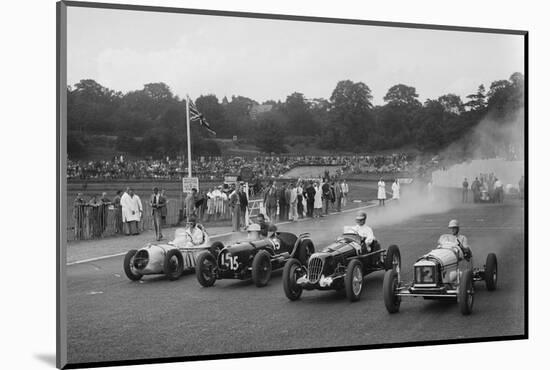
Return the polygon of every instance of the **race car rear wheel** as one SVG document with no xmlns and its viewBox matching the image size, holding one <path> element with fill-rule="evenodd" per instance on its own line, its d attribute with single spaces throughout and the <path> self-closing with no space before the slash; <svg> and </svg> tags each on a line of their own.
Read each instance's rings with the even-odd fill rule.
<svg viewBox="0 0 550 370">
<path fill-rule="evenodd" d="M 170 249 L 166 254 L 163 266 L 163 271 L 169 280 L 175 280 L 179 279 L 183 272 L 184 268 L 183 254 L 179 250 L 175 249 Z"/>
<path fill-rule="evenodd" d="M 137 252 L 137 250 L 129 250 L 125 256 L 123 265 L 124 271 L 126 275 L 129 279 L 133 281 L 138 281 L 144 276 L 137 271 L 136 270 L 134 266 L 134 257 Z"/>
<path fill-rule="evenodd" d="M 260 250 L 254 257 L 252 264 L 252 279 L 257 287 L 262 287 L 266 285 L 269 281 L 271 276 L 272 268 L 271 261 L 271 257 L 269 253 L 264 250 Z"/>
<path fill-rule="evenodd" d="M 300 244 L 298 250 L 297 256 L 296 256 L 298 259 L 303 265 L 307 265 L 309 258 L 314 252 L 315 251 L 314 246 L 312 241 L 308 239 L 304 239 Z"/>
<path fill-rule="evenodd" d="M 464 315 L 468 315 L 472 313 L 473 306 L 474 300 L 473 279 L 472 270 L 467 268 L 462 274 L 460 278 L 460 283 L 458 291 L 458 301 L 461 313 Z"/>
<path fill-rule="evenodd" d="M 353 302 L 359 300 L 362 291 L 363 285 L 363 280 L 362 265 L 360 261 L 354 258 L 348 265 L 345 277 L 345 287 L 346 295 L 349 300 Z"/>
<path fill-rule="evenodd" d="M 497 283 L 498 268 L 496 255 L 493 253 L 489 253 L 486 260 L 485 271 L 485 278 L 486 286 L 489 291 L 492 291 L 496 289 Z"/>
<path fill-rule="evenodd" d="M 197 258 L 195 270 L 196 276 L 199 283 L 204 287 L 210 287 L 215 284 L 216 278 L 215 270 L 216 268 L 216 260 L 214 256 L 208 251 L 203 251 Z"/>
<path fill-rule="evenodd" d="M 296 258 L 292 258 L 287 261 L 283 270 L 283 286 L 285 294 L 289 300 L 293 301 L 300 298 L 303 290 L 302 288 L 303 287 L 296 283 L 298 276 L 298 269 L 302 266 L 300 262 Z"/>
<path fill-rule="evenodd" d="M 394 269 L 399 270 L 401 266 L 401 260 L 400 251 L 397 245 L 390 245 L 388 249 L 387 250 L 384 262 L 384 267 L 386 271 L 389 270 Z"/>
<path fill-rule="evenodd" d="M 401 301 L 401 297 L 397 296 L 396 292 L 397 292 L 399 281 L 398 275 L 395 269 L 391 269 L 385 272 L 383 283 L 383 292 L 385 307 L 389 313 L 395 313 L 399 311 Z"/>
</svg>

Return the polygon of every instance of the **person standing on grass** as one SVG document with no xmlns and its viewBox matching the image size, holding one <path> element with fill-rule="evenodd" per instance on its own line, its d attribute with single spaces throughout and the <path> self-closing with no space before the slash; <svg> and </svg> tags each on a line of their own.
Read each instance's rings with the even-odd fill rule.
<svg viewBox="0 0 550 370">
<path fill-rule="evenodd" d="M 396 178 L 392 184 L 392 199 L 396 201 L 398 201 L 400 198 L 400 187 L 399 180 Z"/>
<path fill-rule="evenodd" d="M 381 177 L 377 185 L 378 187 L 378 192 L 377 197 L 379 201 L 379 206 L 384 206 L 385 204 L 386 194 L 385 183 Z"/>
<path fill-rule="evenodd" d="M 466 177 L 463 181 L 462 184 L 462 201 L 463 203 L 467 203 L 468 202 L 468 198 L 469 184 Z"/>
</svg>

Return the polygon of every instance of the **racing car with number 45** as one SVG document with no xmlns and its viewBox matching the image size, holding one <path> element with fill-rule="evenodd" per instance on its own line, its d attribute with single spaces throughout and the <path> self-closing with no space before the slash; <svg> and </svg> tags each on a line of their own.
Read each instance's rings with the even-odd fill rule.
<svg viewBox="0 0 550 370">
<path fill-rule="evenodd" d="M 348 299 L 353 302 L 359 300 L 363 287 L 363 280 L 366 275 L 376 271 L 398 269 L 401 263 L 400 251 L 397 245 L 391 245 L 386 249 L 382 249 L 376 239 L 368 248 L 353 227 L 345 227 L 342 235 L 334 242 L 319 252 L 312 254 L 306 262 L 295 259 L 288 260 L 283 272 L 283 287 L 285 294 L 289 300 L 294 301 L 301 297 L 303 290 L 344 290 Z"/>
<path fill-rule="evenodd" d="M 204 287 L 210 287 L 219 279 L 238 279 L 242 280 L 251 278 L 257 287 L 264 287 L 270 280 L 272 271 L 283 267 L 290 258 L 295 258 L 304 261 L 315 251 L 313 243 L 308 234 L 297 235 L 287 232 L 275 232 L 270 236 L 262 238 L 258 233 L 260 229 L 258 225 L 254 224 L 249 227 L 249 239 L 226 246 L 220 242 L 213 243 L 210 251 L 204 251 L 197 257 L 196 276 L 199 283 Z"/>
<path fill-rule="evenodd" d="M 473 262 L 469 250 L 464 250 L 456 236 L 451 234 L 443 234 L 439 239 L 437 248 L 417 260 L 413 267 L 414 279 L 411 283 L 402 283 L 400 269 L 387 271 L 384 277 L 383 286 L 384 302 L 388 313 L 395 313 L 399 311 L 402 298 L 411 297 L 422 297 L 426 299 L 448 299 L 457 300 L 462 314 L 468 315 L 472 312 L 474 299 L 474 282 L 485 280 L 487 290 L 492 291 L 496 289 L 497 283 L 497 259 L 495 253 L 489 253 L 483 268 L 473 268 Z"/>
</svg>

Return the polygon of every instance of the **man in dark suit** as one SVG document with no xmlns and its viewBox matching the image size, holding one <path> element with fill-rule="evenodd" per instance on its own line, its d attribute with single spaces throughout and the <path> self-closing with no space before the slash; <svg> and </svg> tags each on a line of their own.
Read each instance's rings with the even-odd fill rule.
<svg viewBox="0 0 550 370">
<path fill-rule="evenodd" d="M 273 219 L 276 217 L 277 205 L 277 191 L 275 182 L 272 182 L 266 191 L 264 195 L 264 203 L 267 216 L 272 222 L 276 221 Z"/>
<path fill-rule="evenodd" d="M 313 217 L 313 213 L 316 190 L 313 186 L 312 180 L 311 182 L 310 180 L 304 192 L 304 196 L 306 197 L 307 209 L 307 216 L 309 217 Z"/>
<path fill-rule="evenodd" d="M 238 194 L 240 202 L 241 214 L 241 223 L 240 227 L 244 228 L 245 226 L 246 228 L 246 214 L 248 206 L 248 194 L 247 194 L 244 182 L 241 182 Z"/>
<path fill-rule="evenodd" d="M 158 187 L 154 187 L 152 196 L 151 194 L 150 205 L 152 210 L 153 222 L 155 230 L 156 238 L 157 242 L 163 238 L 162 231 L 162 209 L 166 203 L 166 199 L 160 195 Z"/>
<path fill-rule="evenodd" d="M 162 189 L 160 193 L 161 199 L 161 204 L 163 204 L 162 208 L 161 209 L 161 218 L 162 220 L 161 225 L 164 226 L 166 225 L 167 209 L 168 199 L 166 195 L 165 189 Z"/>
<path fill-rule="evenodd" d="M 287 183 L 283 183 L 282 187 L 280 188 L 278 193 L 279 209 L 279 219 L 280 221 L 284 221 L 288 220 L 288 204 L 286 194 L 287 189 L 286 184 Z"/>
</svg>

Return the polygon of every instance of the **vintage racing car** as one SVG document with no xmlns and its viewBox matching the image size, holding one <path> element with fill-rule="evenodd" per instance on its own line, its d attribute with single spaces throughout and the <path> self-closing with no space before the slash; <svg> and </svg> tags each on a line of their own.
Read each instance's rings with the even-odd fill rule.
<svg viewBox="0 0 550 370">
<path fill-rule="evenodd" d="M 166 243 L 149 243 L 144 247 L 138 250 L 131 250 L 126 253 L 123 266 L 126 276 L 131 280 L 138 281 L 145 275 L 158 274 L 165 274 L 169 280 L 177 280 L 186 269 L 193 269 L 196 264 L 196 258 L 201 252 L 211 250 L 209 238 L 207 233 L 201 225 L 196 225 L 203 230 L 205 236 L 202 244 L 198 245 L 194 245 L 191 241 L 191 236 L 187 233 L 186 229 L 181 228 L 176 230 L 174 240 Z"/>
<path fill-rule="evenodd" d="M 383 270 L 391 270 L 399 267 L 401 262 L 400 252 L 398 246 L 390 245 L 387 250 L 381 248 L 379 243 L 375 239 L 369 250 L 355 230 L 351 227 L 345 227 L 342 235 L 334 242 L 318 252 L 311 255 L 306 263 L 293 258 L 287 262 L 283 272 L 283 287 L 286 297 L 293 301 L 300 298 L 303 290 L 345 290 L 347 298 L 351 301 L 359 300 L 363 287 L 363 277 L 372 272 Z"/>
<path fill-rule="evenodd" d="M 439 239 L 437 248 L 418 259 L 414 265 L 414 281 L 406 284 L 401 281 L 400 270 L 387 271 L 384 277 L 383 287 L 384 301 L 386 308 L 391 314 L 399 311 L 402 297 L 422 297 L 426 299 L 450 299 L 457 300 L 462 314 L 467 315 L 472 312 L 474 297 L 474 282 L 484 280 L 488 291 L 496 290 L 497 281 L 497 259 L 495 253 L 489 253 L 483 268 L 473 268 L 472 256 L 465 256 L 461 245 L 456 236 L 449 234 L 443 234 Z"/>
<path fill-rule="evenodd" d="M 304 261 L 315 251 L 313 243 L 307 233 L 297 235 L 287 232 L 276 232 L 273 236 L 251 240 L 244 240 L 225 247 L 220 241 L 213 244 L 211 250 L 202 252 L 197 259 L 196 277 L 199 283 L 206 288 L 213 285 L 217 279 L 252 279 L 256 286 L 261 287 L 266 285 L 269 281 L 273 270 L 282 268 L 291 257 Z"/>
</svg>

